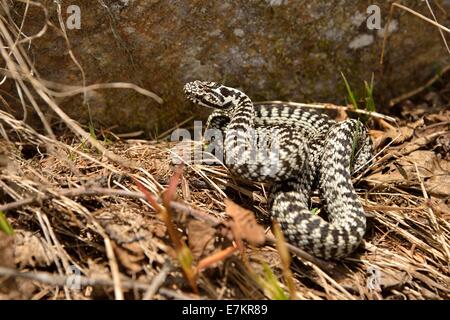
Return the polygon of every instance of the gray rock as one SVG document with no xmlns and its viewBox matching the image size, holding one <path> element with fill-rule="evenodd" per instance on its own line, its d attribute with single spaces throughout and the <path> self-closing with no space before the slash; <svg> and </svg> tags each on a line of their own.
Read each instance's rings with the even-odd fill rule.
<svg viewBox="0 0 450 320">
<path fill-rule="evenodd" d="M 66 30 L 75 55 L 83 67 L 88 84 L 121 81 L 132 82 L 158 94 L 165 101 L 161 106 L 149 98 L 127 89 L 99 90 L 89 95 L 91 114 L 96 124 L 104 127 L 118 126 L 115 131 L 143 129 L 154 136 L 191 116 L 205 116 L 207 112 L 188 103 L 183 96 L 182 87 L 185 82 L 197 79 L 217 81 L 243 89 L 255 100 L 279 99 L 307 102 L 324 102 L 343 103 L 346 94 L 340 72 L 344 73 L 357 92 L 362 93 L 364 80 L 369 81 L 373 72 L 375 76 L 375 94 L 380 107 L 389 99 L 417 87 L 437 72 L 443 63 L 448 63 L 448 56 L 437 29 L 409 13 L 395 9 L 383 67 L 378 64 L 389 9 L 387 1 L 322 0 L 312 1 L 278 0 L 254 1 L 235 1 L 111 0 L 95 1 L 81 0 L 75 2 L 81 7 L 81 30 Z M 50 27 L 45 35 L 33 41 L 29 52 L 42 76 L 48 80 L 81 85 L 81 74 L 67 53 L 64 39 Z M 88 109 L 79 95 L 58 102 L 75 119 L 87 123 Z M 41 10 L 34 7 L 29 10 L 25 32 L 30 35 L 43 27 L 43 16 Z M 367 28 L 367 7 L 373 4 L 379 5 L 381 15 L 380 30 Z M 410 0 L 407 6 L 428 16 L 425 2 Z M 40 1 L 47 6 L 52 21 L 57 21 L 54 1 Z M 16 4 L 17 12 L 23 11 L 24 4 Z M 449 25 L 435 10 L 441 23 Z M 18 14 L 17 19 L 19 26 L 22 19 Z M 442 6 L 450 7 L 447 0 Z"/>
</svg>

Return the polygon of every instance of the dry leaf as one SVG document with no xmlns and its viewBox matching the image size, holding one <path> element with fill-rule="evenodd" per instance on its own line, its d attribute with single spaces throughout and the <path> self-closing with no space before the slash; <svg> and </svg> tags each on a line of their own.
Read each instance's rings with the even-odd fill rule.
<svg viewBox="0 0 450 320">
<path fill-rule="evenodd" d="M 450 132 L 448 133 L 438 137 L 436 140 L 436 144 L 434 150 L 436 152 L 440 154 L 441 154 L 444 159 L 450 160 Z"/>
<path fill-rule="evenodd" d="M 394 272 L 395 269 L 391 269 L 390 268 L 389 273 L 383 270 L 381 272 L 381 280 L 380 284 L 382 288 L 399 288 L 403 286 L 407 281 L 409 277 L 407 273 L 402 271 L 398 271 Z"/>
<path fill-rule="evenodd" d="M 370 129 L 369 132 L 370 138 L 371 136 L 372 141 L 376 141 L 381 139 L 385 134 L 385 131 L 378 130 L 372 129 Z"/>
<path fill-rule="evenodd" d="M 30 267 L 45 267 L 50 266 L 53 262 L 52 256 L 52 252 L 47 243 L 39 234 L 34 234 L 34 233 L 22 230 L 16 230 L 15 235 L 15 244 L 14 253 L 15 263 L 21 267 L 19 268 Z"/>
<path fill-rule="evenodd" d="M 115 244 L 113 247 L 117 257 L 121 264 L 126 268 L 129 273 L 136 273 L 142 270 L 142 264 L 141 262 L 145 257 L 144 251 L 138 243 L 134 242 L 135 243 L 130 243 L 119 246 Z"/>
<path fill-rule="evenodd" d="M 214 238 L 216 230 L 205 223 L 201 221 L 195 220 L 191 220 L 187 223 L 188 237 L 188 244 L 194 258 L 197 260 L 201 257 L 206 255 L 210 253 L 214 250 Z"/>
<path fill-rule="evenodd" d="M 444 202 L 444 201 L 432 198 L 427 201 L 427 206 L 431 208 L 436 215 L 447 221 L 450 221 L 450 209 L 449 205 Z"/>
<path fill-rule="evenodd" d="M 262 245 L 265 241 L 265 235 L 263 227 L 258 224 L 252 211 L 243 208 L 235 203 L 229 199 L 225 199 L 226 212 L 233 220 L 231 228 L 237 240 L 241 239 L 246 240 L 253 245 Z"/>
<path fill-rule="evenodd" d="M 370 175 L 366 180 L 371 184 L 370 180 L 390 184 L 405 185 L 420 190 L 420 186 L 415 167 L 416 164 L 425 188 L 429 194 L 439 197 L 450 195 L 450 162 L 439 158 L 431 151 L 421 150 L 417 150 L 399 159 L 388 164 L 383 171 Z"/>
<path fill-rule="evenodd" d="M 0 231 L 0 267 L 15 268 L 13 256 L 14 250 L 14 236 L 10 236 Z M 23 299 L 21 296 L 16 279 L 15 277 L 5 278 L 0 275 L 0 300 Z"/>
<path fill-rule="evenodd" d="M 445 123 L 449 121 L 450 117 L 450 110 L 442 110 L 441 112 L 437 113 L 430 114 L 425 116 L 425 120 L 432 123 Z"/>
<path fill-rule="evenodd" d="M 14 251 L 14 236 L 10 236 L 0 231 L 0 266 L 6 267 L 10 267 L 8 268 L 14 267 L 13 253 Z"/>
<path fill-rule="evenodd" d="M 14 300 L 21 299 L 19 300 L 29 299 L 34 291 L 35 287 L 34 283 L 25 279 L 18 278 L 12 277 L 7 278 L 0 276 L 0 300 Z M 0 231 L 0 267 L 4 267 L 14 269 L 16 268 L 14 257 L 16 249 L 15 240 L 17 236 L 17 232 L 13 235 L 7 235 Z"/>
<path fill-rule="evenodd" d="M 393 269 L 386 271 L 380 268 L 376 267 L 369 267 L 367 271 L 368 275 L 367 276 L 367 285 L 370 289 L 378 291 L 382 289 L 393 288 L 399 288 L 403 286 L 410 278 L 406 272 Z"/>
<path fill-rule="evenodd" d="M 408 126 L 404 126 L 399 128 L 394 127 L 388 124 L 382 120 L 380 120 L 380 123 L 384 123 L 384 125 L 387 130 L 382 135 L 378 134 L 378 136 L 375 140 L 374 144 L 374 148 L 377 149 L 389 142 L 393 141 L 392 145 L 399 145 L 410 139 L 413 135 L 414 129 L 424 124 L 422 119 Z"/>
</svg>

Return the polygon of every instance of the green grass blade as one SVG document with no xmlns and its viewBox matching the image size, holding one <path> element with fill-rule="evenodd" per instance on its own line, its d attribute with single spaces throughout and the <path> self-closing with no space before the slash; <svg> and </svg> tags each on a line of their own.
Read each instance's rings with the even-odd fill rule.
<svg viewBox="0 0 450 320">
<path fill-rule="evenodd" d="M 359 109 L 355 95 L 352 90 L 343 72 L 341 72 L 341 74 L 343 78 L 346 88 L 348 95 L 348 97 L 352 105 L 354 106 L 355 110 Z"/>
<path fill-rule="evenodd" d="M 264 286 L 266 290 L 270 292 L 271 298 L 271 299 L 276 300 L 288 300 L 289 298 L 284 291 L 281 286 L 273 272 L 270 268 L 266 263 L 262 263 L 265 278 L 264 281 Z"/>
<path fill-rule="evenodd" d="M 96 135 L 94 126 L 92 122 L 89 123 L 89 128 L 90 136 L 94 139 L 98 138 L 96 136 Z"/>
<path fill-rule="evenodd" d="M 376 111 L 375 104 L 373 96 L 374 78 L 374 74 L 372 73 L 371 81 L 370 86 L 365 80 L 364 82 L 366 94 L 365 102 L 366 104 L 366 110 L 372 112 Z"/>
<path fill-rule="evenodd" d="M 0 231 L 2 231 L 8 235 L 10 235 L 14 234 L 14 231 L 12 227 L 9 223 L 7 219 L 6 218 L 5 214 L 1 211 L 0 212 Z"/>
</svg>

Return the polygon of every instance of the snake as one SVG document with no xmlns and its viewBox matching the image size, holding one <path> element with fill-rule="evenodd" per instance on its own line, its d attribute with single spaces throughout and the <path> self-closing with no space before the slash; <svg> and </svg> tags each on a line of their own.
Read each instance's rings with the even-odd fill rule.
<svg viewBox="0 0 450 320">
<path fill-rule="evenodd" d="M 325 259 L 340 259 L 349 255 L 359 247 L 366 230 L 366 215 L 352 183 L 351 177 L 355 169 L 369 164 L 372 156 L 372 143 L 367 129 L 362 122 L 356 119 L 348 119 L 338 123 L 325 114 L 305 108 L 293 107 L 287 103 L 273 104 L 254 104 L 248 96 L 240 90 L 214 82 L 196 80 L 185 84 L 183 90 L 188 100 L 201 106 L 215 109 L 208 118 L 207 129 L 216 129 L 224 134 L 223 148 L 224 154 L 224 163 L 232 175 L 259 182 L 267 182 L 271 184 L 269 195 L 269 210 L 271 215 L 279 224 L 287 241 L 292 244 L 317 257 Z M 311 211 L 311 200 L 312 194 L 317 188 L 327 216 L 323 218 Z"/>
</svg>

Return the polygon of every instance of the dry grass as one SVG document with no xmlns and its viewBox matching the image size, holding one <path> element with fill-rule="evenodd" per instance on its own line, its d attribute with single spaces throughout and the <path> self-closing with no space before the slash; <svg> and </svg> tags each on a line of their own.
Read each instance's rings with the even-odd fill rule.
<svg viewBox="0 0 450 320">
<path fill-rule="evenodd" d="M 377 144 L 377 154 L 374 164 L 354 179 L 368 216 L 369 227 L 363 244 L 353 255 L 339 262 L 324 262 L 290 246 L 292 261 L 287 257 L 279 238 L 271 235 L 267 201 L 267 185 L 243 181 L 229 176 L 225 168 L 196 162 L 187 163 L 177 191 L 178 199 L 171 203 L 175 223 L 190 248 L 195 264 L 232 244 L 233 236 L 225 232 L 224 223 L 228 218 L 225 213 L 224 196 L 228 196 L 255 212 L 260 224 L 267 228 L 266 244 L 258 247 L 247 245 L 197 273 L 198 293 L 194 293 L 182 273 L 174 246 L 167 234 L 167 225 L 160 218 L 133 181 L 138 181 L 156 196 L 168 186 L 173 172 L 174 143 L 119 139 L 111 133 L 99 133 L 94 137 L 64 113 L 55 101 L 57 96 L 77 94 L 111 85 L 96 85 L 83 88 L 62 86 L 40 79 L 21 44 L 26 41 L 8 14 L 6 1 L 0 1 L 5 14 L 0 23 L 2 53 L 6 68 L 1 70 L 7 79 L 14 82 L 24 110 L 31 108 L 41 116 L 46 132 L 41 134 L 20 119 L 15 118 L 5 100 L 0 112 L 0 209 L 14 229 L 14 234 L 8 237 L 0 231 L 0 298 L 53 299 L 93 299 L 100 298 L 123 299 L 257 299 L 290 297 L 296 299 L 448 299 L 450 295 L 450 244 L 449 175 L 449 112 L 445 110 L 419 116 L 423 123 L 399 121 L 400 127 L 393 127 L 384 121 L 393 117 L 370 113 L 373 137 Z M 57 114 L 67 127 L 66 133 L 56 135 L 42 112 L 43 105 Z M 118 83 L 114 87 L 131 88 L 154 99 L 160 99 L 152 93 L 134 85 Z M 326 106 L 340 111 L 340 117 L 351 111 L 348 107 Z M 428 163 L 418 151 L 427 151 Z M 81 276 L 73 279 L 74 270 L 78 270 Z M 27 5 L 38 5 L 26 0 Z M 312 200 L 319 205 L 318 198 Z"/>
<path fill-rule="evenodd" d="M 239 253 L 200 273 L 198 284 L 201 293 L 193 296 L 174 259 L 172 245 L 166 233 L 166 227 L 139 193 L 130 176 L 135 178 L 156 194 L 163 189 L 172 173 L 173 144 L 131 140 L 121 140 L 104 144 L 109 151 L 126 160 L 137 164 L 135 169 L 125 168 L 113 163 L 84 143 L 64 143 L 69 137 L 53 140 L 41 135 L 6 113 L 0 113 L 1 124 L 11 126 L 2 144 L 4 153 L 8 158 L 8 164 L 0 176 L 4 204 L 0 209 L 9 209 L 7 216 L 15 231 L 15 244 L 8 248 L 18 270 L 32 272 L 26 275 L 38 281 L 22 295 L 29 297 L 84 298 L 113 297 L 137 298 L 150 297 L 155 298 L 192 297 L 216 299 L 221 298 L 263 298 L 268 296 L 256 281 L 250 281 L 252 272 L 263 274 L 262 262 L 266 262 L 273 270 L 280 283 L 284 283 L 281 261 L 275 246 L 269 243 L 262 247 L 247 247 L 246 251 L 251 267 L 250 272 Z M 382 182 L 377 186 L 373 183 L 374 169 L 358 182 L 360 195 L 369 216 L 369 227 L 364 244 L 355 254 L 341 262 L 323 264 L 297 256 L 291 264 L 297 299 L 447 299 L 449 295 L 449 212 L 445 210 L 445 202 L 436 198 L 432 202 L 414 188 L 421 180 L 413 178 L 401 186 Z M 184 173 L 178 195 L 182 202 L 212 217 L 211 225 L 224 219 L 223 192 L 252 208 L 263 225 L 268 226 L 266 186 L 231 179 L 223 167 L 190 162 Z M 84 291 L 71 290 L 63 286 L 71 272 L 70 265 L 82 270 Z M 189 224 L 200 218 L 182 212 L 175 220 L 181 230 L 189 230 Z M 399 161 L 382 156 L 394 153 L 392 147 L 386 149 L 372 168 L 386 168 L 388 162 Z M 202 237 L 204 231 L 200 228 L 197 233 L 185 234 L 189 245 Z M 57 153 L 48 153 L 43 146 L 51 146 Z M 58 291 L 55 285 L 61 286 L 65 291 Z M 371 191 L 367 184 L 375 185 Z"/>
</svg>

